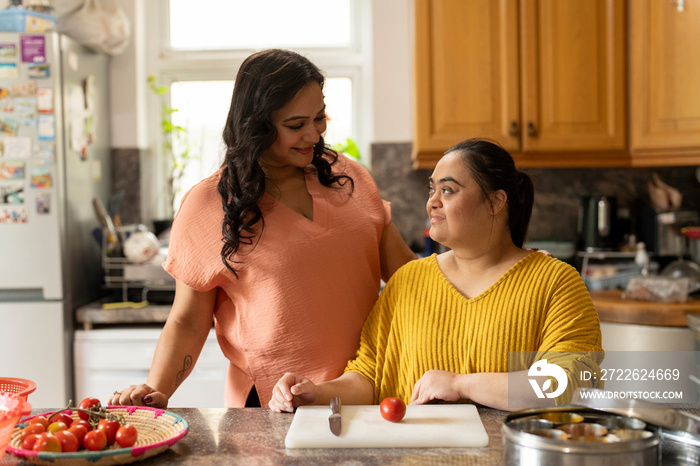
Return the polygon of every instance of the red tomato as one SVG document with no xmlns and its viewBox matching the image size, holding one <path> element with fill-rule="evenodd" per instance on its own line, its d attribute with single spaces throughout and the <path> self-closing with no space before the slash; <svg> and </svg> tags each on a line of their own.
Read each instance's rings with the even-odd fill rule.
<svg viewBox="0 0 700 466">
<path fill-rule="evenodd" d="M 133 425 L 126 423 L 119 428 L 116 434 L 116 441 L 120 447 L 125 448 L 133 446 L 136 442 L 138 435 L 137 429 Z"/>
<path fill-rule="evenodd" d="M 77 426 L 81 425 L 81 426 L 85 427 L 86 431 L 90 431 L 93 430 L 93 426 L 87 421 L 80 419 L 78 419 L 73 422 L 70 427 Z"/>
<path fill-rule="evenodd" d="M 33 450 L 33 446 L 38 438 L 42 435 L 40 434 L 28 434 L 22 441 L 21 448 L 25 450 Z"/>
<path fill-rule="evenodd" d="M 83 448 L 83 442 L 84 438 L 88 431 L 86 427 L 81 424 L 76 423 L 80 421 L 76 421 L 67 431 L 70 432 L 75 436 L 78 442 L 78 449 Z"/>
<path fill-rule="evenodd" d="M 45 432 L 43 425 L 36 423 L 32 423 L 23 428 L 20 435 L 20 439 L 24 439 L 29 435 L 36 434 L 40 434 Z"/>
<path fill-rule="evenodd" d="M 393 397 L 387 397 L 381 402 L 380 407 L 381 416 L 385 419 L 391 422 L 396 422 L 400 421 L 404 417 L 406 410 L 406 405 L 401 399 Z"/>
<path fill-rule="evenodd" d="M 74 452 L 78 450 L 79 446 L 78 440 L 75 435 L 68 430 L 61 430 L 63 431 L 56 432 L 55 436 L 59 441 L 61 445 L 61 452 Z"/>
<path fill-rule="evenodd" d="M 97 405 L 101 405 L 100 400 L 95 398 L 85 398 L 79 403 L 78 408 L 87 410 Z M 87 421 L 89 417 L 89 414 L 78 410 L 78 416 L 83 420 Z"/>
<path fill-rule="evenodd" d="M 121 424 L 117 421 L 112 421 L 105 419 L 101 419 L 98 424 L 96 429 L 104 431 L 107 440 L 107 444 L 110 445 L 114 444 L 117 432 Z"/>
<path fill-rule="evenodd" d="M 56 452 L 60 453 L 62 450 L 61 443 L 58 438 L 54 435 L 50 433 L 46 432 L 47 433 L 40 434 L 38 439 L 35 442 L 32 449 L 37 452 Z"/>
<path fill-rule="evenodd" d="M 58 431 L 67 430 L 68 426 L 62 421 L 55 421 L 50 424 L 49 425 L 47 431 L 52 433 L 54 434 L 58 432 Z"/>
<path fill-rule="evenodd" d="M 100 451 L 104 449 L 107 445 L 107 439 L 104 431 L 100 430 L 94 430 L 87 433 L 84 438 L 84 446 L 86 450 L 95 451 Z"/>
<path fill-rule="evenodd" d="M 49 424 L 47 418 L 43 416 L 34 416 L 36 417 L 30 419 L 27 424 L 32 424 L 36 423 L 41 424 L 44 428 L 45 431 Z"/>
<path fill-rule="evenodd" d="M 58 421 L 63 422 L 68 428 L 73 422 L 73 418 L 69 415 L 65 413 L 55 413 L 48 418 L 48 424 L 50 425 L 51 423 L 58 422 Z"/>
</svg>

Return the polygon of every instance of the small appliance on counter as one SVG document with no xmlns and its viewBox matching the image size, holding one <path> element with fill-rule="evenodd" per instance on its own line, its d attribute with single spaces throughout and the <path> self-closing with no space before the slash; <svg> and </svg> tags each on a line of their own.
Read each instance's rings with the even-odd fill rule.
<svg viewBox="0 0 700 466">
<path fill-rule="evenodd" d="M 649 252 L 653 255 L 664 257 L 676 257 L 684 253 L 686 239 L 680 232 L 680 228 L 700 225 L 700 212 L 693 210 L 681 210 L 657 212 L 648 204 L 639 203 L 637 211 L 637 239 L 645 243 Z"/>
<path fill-rule="evenodd" d="M 578 223 L 578 250 L 587 252 L 606 251 L 611 251 L 617 248 L 621 239 L 618 222 L 617 201 L 616 197 L 601 195 L 581 196 Z"/>
</svg>

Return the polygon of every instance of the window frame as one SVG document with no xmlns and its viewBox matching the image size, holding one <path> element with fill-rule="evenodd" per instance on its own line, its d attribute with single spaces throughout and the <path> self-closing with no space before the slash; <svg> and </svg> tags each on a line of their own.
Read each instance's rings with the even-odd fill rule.
<svg viewBox="0 0 700 466">
<path fill-rule="evenodd" d="M 372 94 L 372 11 L 371 0 L 350 0 L 352 20 L 351 27 L 351 43 L 345 47 L 311 48 L 292 48 L 312 60 L 324 73 L 326 77 L 347 77 L 351 79 L 353 92 L 352 99 L 353 113 L 352 118 L 353 138 L 360 149 L 363 163 L 368 167 L 370 158 L 369 150 L 373 127 Z M 198 80 L 233 80 L 244 58 L 260 49 L 192 50 L 177 50 L 170 47 L 169 28 L 169 0 L 149 0 L 146 4 L 146 29 L 147 45 L 145 65 L 146 76 L 155 75 L 159 84 L 168 87 L 175 81 Z M 147 91 L 147 123 L 149 138 L 149 145 L 154 156 L 150 158 L 151 166 L 146 168 L 146 172 L 150 173 L 147 197 L 152 200 L 155 216 L 161 215 L 168 210 L 158 198 L 166 181 L 167 163 L 161 150 L 160 111 L 157 99 Z M 226 96 L 227 101 L 232 96 Z"/>
</svg>

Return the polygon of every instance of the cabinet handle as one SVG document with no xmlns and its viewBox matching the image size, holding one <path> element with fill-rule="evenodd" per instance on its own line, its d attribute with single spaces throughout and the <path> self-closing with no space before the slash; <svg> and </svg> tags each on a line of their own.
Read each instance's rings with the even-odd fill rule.
<svg viewBox="0 0 700 466">
<path fill-rule="evenodd" d="M 533 122 L 529 121 L 527 125 L 527 132 L 529 137 L 536 137 L 537 135 L 537 130 Z"/>
<path fill-rule="evenodd" d="M 509 130 L 509 135 L 512 137 L 516 137 L 519 135 L 519 131 L 518 122 L 514 120 L 514 121 L 511 122 Z"/>
</svg>

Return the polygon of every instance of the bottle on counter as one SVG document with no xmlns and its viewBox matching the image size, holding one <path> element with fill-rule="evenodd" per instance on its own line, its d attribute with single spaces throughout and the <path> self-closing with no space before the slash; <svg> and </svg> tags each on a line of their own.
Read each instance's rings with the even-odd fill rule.
<svg viewBox="0 0 700 466">
<path fill-rule="evenodd" d="M 642 276 L 648 276 L 649 274 L 650 260 L 648 252 L 646 251 L 646 247 L 644 242 L 637 242 L 636 247 L 635 264 L 642 268 L 641 272 Z"/>
</svg>

